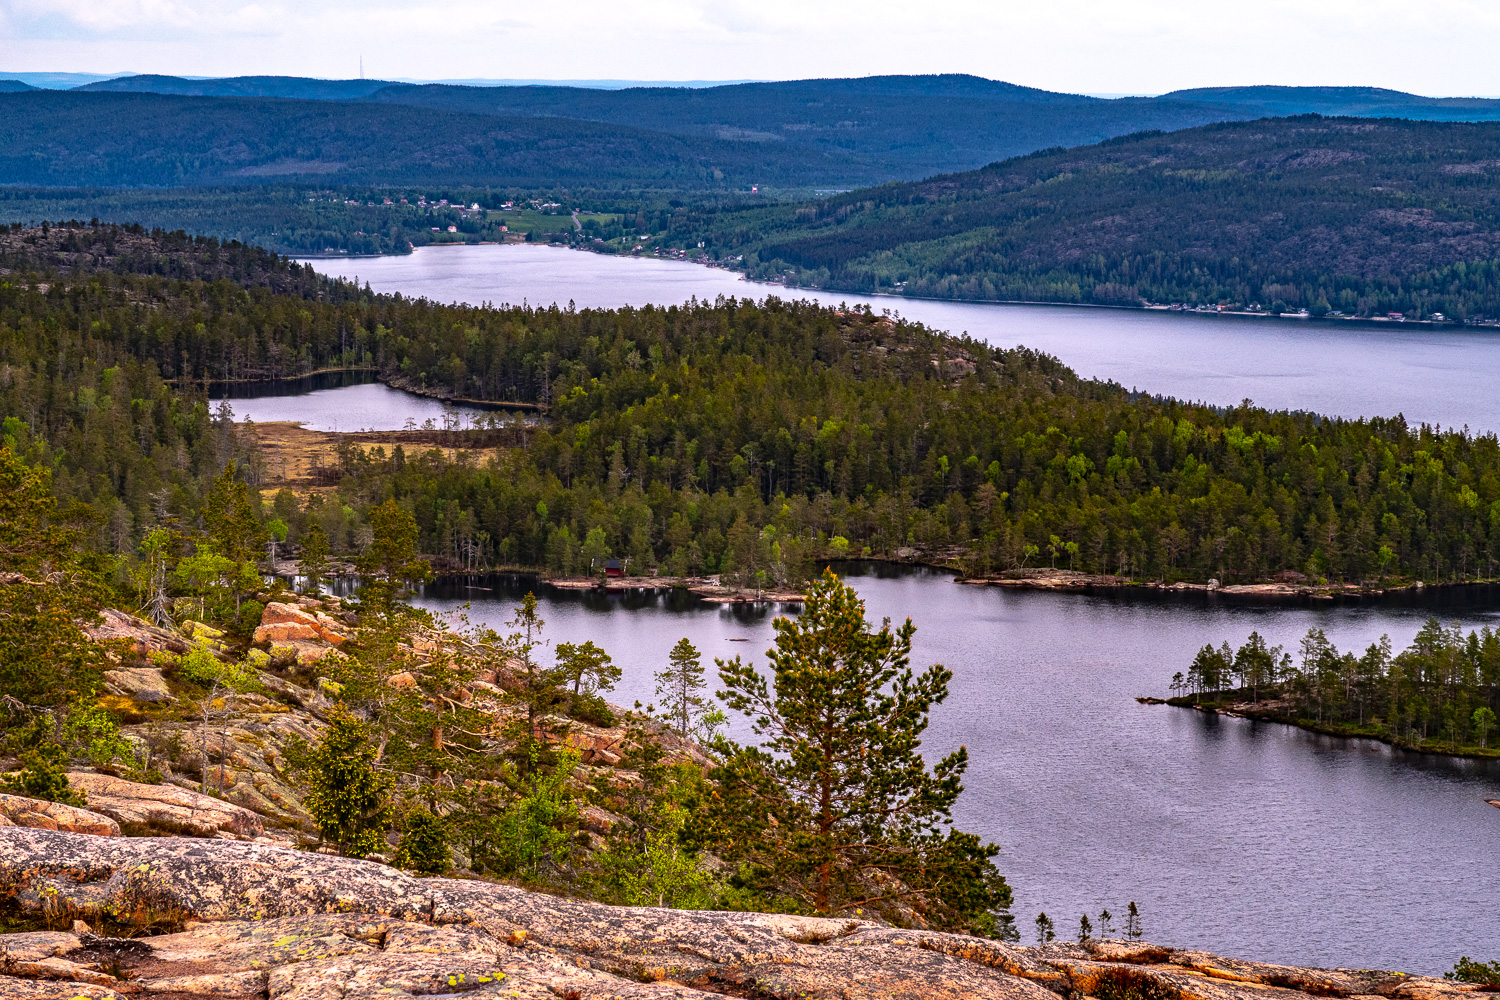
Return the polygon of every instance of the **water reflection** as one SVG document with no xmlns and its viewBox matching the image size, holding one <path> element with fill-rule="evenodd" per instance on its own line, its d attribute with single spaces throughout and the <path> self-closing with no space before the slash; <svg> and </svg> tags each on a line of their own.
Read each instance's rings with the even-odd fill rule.
<svg viewBox="0 0 1500 1000">
<path fill-rule="evenodd" d="M 1297 409 L 1344 417 L 1405 415 L 1408 420 L 1491 432 L 1500 430 L 1500 396 L 1492 391 L 1500 372 L 1500 330 L 1284 320 L 1150 311 L 991 304 L 863 296 L 747 282 L 735 273 L 678 261 L 620 257 L 541 246 L 434 246 L 403 257 L 312 260 L 319 272 L 367 281 L 375 291 L 427 297 L 440 302 L 557 304 L 599 308 L 682 303 L 692 297 L 712 301 L 716 296 L 808 298 L 828 304 L 863 304 L 1007 348 L 1019 344 L 1056 355 L 1084 376 L 1109 379 L 1153 393 L 1232 406 L 1247 398 L 1272 409 Z"/>
<path fill-rule="evenodd" d="M 1140 903 L 1152 940 L 1286 962 L 1443 972 L 1462 954 L 1489 954 L 1500 939 L 1500 910 L 1494 906 L 1493 863 L 1500 850 L 1500 812 L 1483 801 L 1500 793 L 1500 765 L 1396 751 L 1377 742 L 1320 736 L 1284 726 L 1135 703 L 1135 695 L 1157 693 L 1207 639 L 1241 641 L 1252 629 L 1289 648 L 1313 624 L 1346 649 L 1388 633 L 1399 649 L 1434 611 L 1470 626 L 1494 619 L 1494 589 L 1466 588 L 1362 602 L 1235 602 L 1211 595 L 1146 594 L 1099 597 L 956 586 L 945 574 L 883 565 L 842 565 L 876 619 L 914 617 L 916 666 L 942 661 L 954 674 L 950 698 L 935 714 L 926 747 L 935 755 L 965 744 L 972 760 L 958 821 L 1004 846 L 1001 864 L 1016 890 L 1023 927 L 1042 909 L 1070 928 L 1080 913 Z M 551 642 L 595 640 L 610 652 L 625 674 L 612 700 L 628 705 L 653 698 L 653 675 L 678 637 L 689 636 L 708 660 L 738 656 L 763 664 L 774 616 L 791 608 L 708 605 L 681 591 L 600 593 L 559 590 L 522 575 L 445 582 L 426 588 L 417 603 L 448 612 L 467 601 L 470 618 L 500 627 L 524 592 L 536 589 Z"/>
<path fill-rule="evenodd" d="M 458 429 L 473 427 L 500 416 L 500 412 L 467 405 L 452 404 L 392 388 L 376 381 L 374 372 L 330 372 L 301 378 L 261 382 L 221 383 L 211 386 L 210 395 L 213 400 L 227 400 L 237 421 L 297 421 L 310 430 L 330 432 L 385 431 L 408 429 Z"/>
</svg>

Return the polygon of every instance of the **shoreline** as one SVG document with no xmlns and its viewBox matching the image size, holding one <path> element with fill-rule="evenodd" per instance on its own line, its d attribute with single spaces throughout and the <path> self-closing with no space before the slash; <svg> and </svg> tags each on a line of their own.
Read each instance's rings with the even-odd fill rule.
<svg viewBox="0 0 1500 1000">
<path fill-rule="evenodd" d="M 426 249 L 450 247 L 520 245 L 573 250 L 626 259 L 650 259 L 680 262 L 736 274 L 747 284 L 794 291 L 913 301 L 975 305 L 1172 313 L 1204 317 L 1228 317 L 1258 319 L 1297 323 L 1339 323 L 1382 327 L 1417 326 L 1430 330 L 1449 329 L 1500 330 L 1500 319 L 1485 324 L 1463 323 L 1422 319 L 1392 319 L 1387 316 L 1315 316 L 1298 314 L 1274 314 L 1264 311 L 1203 309 L 1172 303 L 1144 302 L 1140 305 L 1034 300 L 948 298 L 883 291 L 863 291 L 791 284 L 781 281 L 750 278 L 742 269 L 720 263 L 659 253 L 657 247 L 646 253 L 608 252 L 588 246 L 563 243 L 539 243 L 481 241 L 473 243 L 447 242 L 416 247 L 403 254 L 352 254 L 283 256 L 287 259 L 305 263 L 326 260 L 374 259 L 408 257 Z"/>
<path fill-rule="evenodd" d="M 1452 758 L 1489 761 L 1500 760 L 1500 748 L 1482 748 L 1468 747 L 1458 750 L 1443 749 L 1438 744 L 1411 744 L 1393 736 L 1363 730 L 1359 727 L 1341 727 L 1335 724 L 1295 718 L 1279 714 L 1270 708 L 1258 708 L 1252 703 L 1232 702 L 1227 706 L 1216 703 L 1205 704 L 1188 697 L 1166 698 L 1139 695 L 1135 700 L 1140 704 L 1188 708 L 1202 713 L 1289 726 L 1303 731 L 1350 740 L 1364 739 L 1380 743 L 1401 751 Z M 1500 807 L 1500 803 L 1491 800 L 1490 804 Z"/>
<path fill-rule="evenodd" d="M 1097 592 L 1150 591 L 1160 593 L 1209 593 L 1232 597 L 1299 597 L 1323 600 L 1376 597 L 1392 594 L 1416 593 L 1432 588 L 1492 585 L 1499 581 L 1489 578 L 1431 584 L 1421 580 L 1377 586 L 1349 583 L 1310 584 L 1269 581 L 1223 585 L 1211 580 L 1207 583 L 1140 581 L 1111 575 L 1042 568 L 976 577 L 959 577 L 953 582 L 974 586 L 988 586 L 1081 593 Z M 934 563 L 923 563 L 934 567 L 956 571 Z"/>
<path fill-rule="evenodd" d="M 709 603 L 732 604 L 803 603 L 807 597 L 804 592 L 784 589 L 763 589 L 757 590 L 722 585 L 717 576 L 703 577 L 679 577 L 665 576 L 643 577 L 569 577 L 549 578 L 537 572 L 539 581 L 560 589 L 575 591 L 622 592 L 634 590 L 648 590 L 652 591 L 682 589 Z"/>
</svg>

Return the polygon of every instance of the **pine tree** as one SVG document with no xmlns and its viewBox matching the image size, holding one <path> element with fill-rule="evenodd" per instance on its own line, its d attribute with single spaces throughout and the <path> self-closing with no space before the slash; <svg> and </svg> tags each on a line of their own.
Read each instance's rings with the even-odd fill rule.
<svg viewBox="0 0 1500 1000">
<path fill-rule="evenodd" d="M 328 571 L 328 556 L 329 548 L 327 536 L 322 526 L 317 521 L 313 521 L 304 536 L 299 564 L 299 572 L 307 579 L 307 588 L 309 592 L 316 593 L 320 590 L 321 584 Z"/>
<path fill-rule="evenodd" d="M 257 558 L 267 536 L 256 515 L 255 508 L 248 485 L 236 476 L 235 466 L 231 463 L 215 478 L 205 499 L 202 513 L 206 529 L 216 551 L 223 556 L 236 562 L 253 562 Z"/>
<path fill-rule="evenodd" d="M 612 689 L 622 675 L 622 670 L 603 649 L 590 640 L 580 644 L 560 643 L 556 648 L 556 658 L 564 683 L 570 683 L 573 695 L 589 694 Z"/>
<path fill-rule="evenodd" d="M 1114 917 L 1107 908 L 1102 910 L 1098 918 L 1098 934 L 1101 939 L 1107 939 L 1113 936 L 1114 930 L 1112 922 Z"/>
<path fill-rule="evenodd" d="M 1083 944 L 1093 938 L 1093 929 L 1088 914 L 1081 915 L 1078 936 L 1078 943 Z"/>
<path fill-rule="evenodd" d="M 376 749 L 371 745 L 365 726 L 340 703 L 329 717 L 327 730 L 320 744 L 307 755 L 306 763 L 311 789 L 304 801 L 319 828 L 320 842 L 334 843 L 345 856 L 361 858 L 383 846 L 382 832 L 389 820 L 391 809 L 388 799 L 390 780 L 376 771 Z"/>
<path fill-rule="evenodd" d="M 404 833 L 394 860 L 394 866 L 420 875 L 429 876 L 446 874 L 452 869 L 452 854 L 446 836 L 443 821 L 426 808 L 419 808 L 408 814 Z"/>
<path fill-rule="evenodd" d="M 670 649 L 668 666 L 655 674 L 655 695 L 657 702 L 664 710 L 661 717 L 684 740 L 694 728 L 694 721 L 707 705 L 701 693 L 706 687 L 700 653 L 687 638 L 683 637 Z"/>
<path fill-rule="evenodd" d="M 750 865 L 768 892 L 791 893 L 817 914 L 835 914 L 875 907 L 900 920 L 898 903 L 916 910 L 929 926 L 1001 934 L 1011 892 L 991 862 L 998 849 L 951 828 L 951 806 L 959 794 L 968 756 L 962 747 L 929 769 L 918 749 L 930 707 L 945 700 L 950 672 L 936 665 L 915 677 L 909 663 L 913 624 L 871 630 L 858 595 L 830 571 L 809 587 L 803 613 L 798 619 L 777 618 L 775 647 L 770 652 L 772 684 L 751 664 L 717 661 L 727 705 L 750 716 L 764 744 L 753 748 L 724 743 L 725 762 L 713 775 L 719 789 L 703 811 L 700 836 L 723 855 Z"/>
<path fill-rule="evenodd" d="M 36 708 L 66 704 L 95 685 L 106 662 L 104 647 L 90 641 L 79 625 L 98 620 L 97 608 L 109 595 L 96 577 L 82 566 L 79 531 L 58 521 L 48 469 L 29 466 L 8 447 L 0 447 L 0 693 L 26 707 L 10 721 L 21 722 Z"/>
<path fill-rule="evenodd" d="M 1040 912 L 1034 921 L 1039 945 L 1044 946 L 1055 940 L 1055 932 L 1053 922 L 1044 912 Z"/>
<path fill-rule="evenodd" d="M 430 563 L 418 556 L 419 528 L 413 516 L 393 500 L 389 500 L 370 511 L 371 544 L 356 562 L 364 580 L 364 589 L 376 602 L 389 605 L 397 599 L 403 588 L 426 581 L 431 575 Z"/>
<path fill-rule="evenodd" d="M 551 766 L 556 761 L 552 741 L 562 735 L 556 722 L 548 730 L 545 717 L 563 700 L 560 688 L 565 676 L 559 668 L 543 668 L 536 653 L 545 642 L 542 636 L 545 622 L 538 613 L 538 601 L 533 593 L 528 592 L 506 625 L 514 630 L 503 642 L 509 665 L 515 675 L 514 682 L 507 691 L 506 700 L 522 709 L 502 730 L 510 746 L 510 755 L 523 775 L 533 776 L 538 768 Z"/>
<path fill-rule="evenodd" d="M 1128 905 L 1125 927 L 1125 935 L 1128 940 L 1137 941 L 1141 939 L 1143 931 L 1141 917 L 1136 903 L 1132 900 Z"/>
</svg>

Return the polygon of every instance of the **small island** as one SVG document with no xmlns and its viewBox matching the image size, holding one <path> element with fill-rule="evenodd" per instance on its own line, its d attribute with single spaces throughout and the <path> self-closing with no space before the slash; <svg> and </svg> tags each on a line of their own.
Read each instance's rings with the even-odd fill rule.
<svg viewBox="0 0 1500 1000">
<path fill-rule="evenodd" d="M 1407 750 L 1467 757 L 1500 757 L 1496 709 L 1500 686 L 1500 633 L 1488 627 L 1470 631 L 1429 618 L 1408 648 L 1395 655 L 1387 635 L 1358 654 L 1338 650 L 1321 629 L 1311 628 L 1298 645 L 1297 658 L 1253 632 L 1236 651 L 1227 642 L 1202 647 L 1185 673 L 1178 671 L 1172 678 L 1170 699 L 1140 698 L 1145 703 L 1166 704 L 1284 723 L 1326 734 L 1373 739 Z"/>
</svg>

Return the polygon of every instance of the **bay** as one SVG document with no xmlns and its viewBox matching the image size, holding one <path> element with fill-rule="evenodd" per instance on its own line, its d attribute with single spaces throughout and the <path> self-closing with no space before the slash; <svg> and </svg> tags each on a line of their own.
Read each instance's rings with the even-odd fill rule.
<svg viewBox="0 0 1500 1000">
<path fill-rule="evenodd" d="M 935 715 L 926 750 L 935 756 L 965 744 L 972 758 L 958 823 L 1002 845 L 1000 865 L 1017 891 L 1016 914 L 1026 937 L 1043 909 L 1069 937 L 1081 913 L 1140 904 L 1150 940 L 1270 961 L 1443 972 L 1462 954 L 1491 955 L 1500 937 L 1493 870 L 1500 848 L 1500 812 L 1483 801 L 1500 795 L 1500 765 L 1395 751 L 1375 742 L 1324 737 L 1283 726 L 1135 703 L 1137 694 L 1164 694 L 1168 679 L 1206 641 L 1240 643 L 1253 628 L 1289 649 L 1314 624 L 1344 648 L 1359 648 L 1386 632 L 1400 649 L 1431 613 L 1470 627 L 1495 623 L 1500 602 L 1492 588 L 1469 588 L 1377 603 L 1237 602 L 1210 595 L 1141 597 L 1055 594 L 960 587 L 938 572 L 848 566 L 873 618 L 913 616 L 919 664 L 941 661 L 954 671 L 953 695 Z M 804 293 L 789 294 L 862 304 L 1006 346 L 1020 343 L 1055 354 L 1082 373 L 1158 393 L 1228 405 L 1248 397 L 1263 405 L 1347 416 L 1388 415 L 1485 431 L 1500 429 L 1500 405 L 1491 388 L 1500 369 L 1500 337 L 1487 331 L 1325 324 L 1136 311 L 989 305 Z M 659 259 L 615 258 L 543 246 L 429 248 L 408 257 L 316 262 L 323 272 L 368 280 L 372 288 L 444 301 L 557 303 L 585 309 L 790 293 L 719 270 Z M 471 601 L 470 617 L 499 626 L 525 589 L 538 589 L 552 642 L 594 639 L 626 669 L 614 701 L 651 700 L 653 674 L 676 639 L 686 634 L 711 658 L 745 655 L 762 662 L 774 614 L 796 608 L 720 608 L 680 594 L 584 595 L 511 576 L 429 586 L 418 601 L 441 612 Z M 379 400 L 383 420 L 400 421 L 408 394 Z"/>
<path fill-rule="evenodd" d="M 1471 627 L 1496 623 L 1496 593 L 1484 587 L 1442 592 L 1417 600 L 1354 603 L 1233 601 L 1211 596 L 1107 597 L 960 586 L 934 570 L 855 565 L 841 567 L 867 602 L 870 619 L 912 617 L 917 627 L 914 665 L 941 662 L 954 672 L 949 701 L 935 710 L 924 752 L 932 759 L 964 744 L 971 760 L 957 823 L 1003 846 L 998 864 L 1016 890 L 1015 914 L 1028 941 L 1037 912 L 1047 911 L 1064 937 L 1073 936 L 1080 915 L 1107 908 L 1118 918 L 1132 899 L 1144 912 L 1148 940 L 1266 961 L 1441 973 L 1462 955 L 1491 955 L 1500 937 L 1493 862 L 1500 856 L 1500 812 L 1484 801 L 1500 795 L 1500 764 L 1397 751 L 1372 741 L 1324 737 L 1285 726 L 1136 703 L 1137 695 L 1165 695 L 1168 681 L 1205 641 L 1241 643 L 1252 629 L 1291 650 L 1308 627 L 1319 626 L 1342 648 L 1361 649 L 1384 632 L 1402 649 L 1431 613 Z M 601 595 L 562 590 L 522 577 L 487 577 L 428 586 L 417 603 L 445 613 L 466 602 L 471 619 L 500 627 L 528 588 L 538 592 L 550 642 L 594 640 L 610 652 L 625 674 L 611 700 L 626 705 L 653 699 L 653 676 L 678 638 L 688 636 L 710 661 L 739 655 L 764 666 L 773 617 L 797 607 L 724 608 L 674 592 Z M 742 721 L 732 735 L 750 738 Z"/>
<path fill-rule="evenodd" d="M 877 312 L 888 310 L 937 329 L 968 334 L 998 347 L 1024 346 L 1055 355 L 1084 376 L 1113 380 L 1130 389 L 1219 405 L 1236 405 L 1246 398 L 1271 409 L 1307 410 L 1337 417 L 1405 416 L 1408 421 L 1492 433 L 1500 430 L 1500 330 L 1280 319 L 1121 309 L 983 304 L 824 292 L 751 282 L 732 272 L 674 260 L 616 256 L 535 245 L 456 245 L 424 248 L 400 257 L 318 259 L 311 262 L 321 273 L 366 281 L 372 289 L 448 302 L 576 306 L 581 309 L 674 304 L 719 296 L 805 298 L 828 304 L 868 305 Z"/>
</svg>

